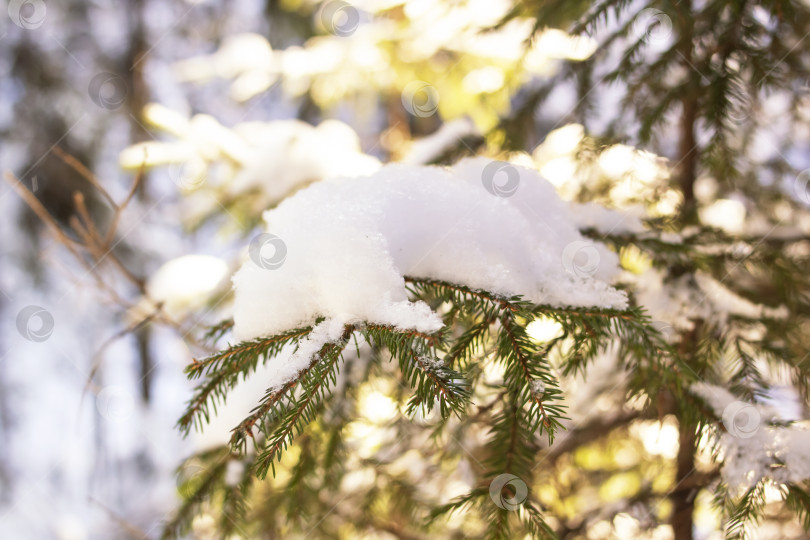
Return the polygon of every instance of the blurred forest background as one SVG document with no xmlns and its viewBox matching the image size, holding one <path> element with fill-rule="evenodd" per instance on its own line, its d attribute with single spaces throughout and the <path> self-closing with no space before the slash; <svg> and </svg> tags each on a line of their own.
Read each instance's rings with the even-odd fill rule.
<svg viewBox="0 0 810 540">
<path fill-rule="evenodd" d="M 775 286 L 762 268 L 730 280 L 749 304 L 684 316 L 697 297 L 661 292 L 695 269 L 671 253 L 656 261 L 638 245 L 618 247 L 630 282 L 662 332 L 726 344 L 732 319 L 784 318 L 783 303 L 791 310 L 791 328 L 761 347 L 771 353 L 807 351 L 806 261 L 810 250 L 810 80 L 808 4 L 801 2 L 588 2 L 480 0 L 437 1 L 177 0 L 78 1 L 10 0 L 0 13 L 0 169 L 11 172 L 0 188 L 0 385 L 0 536 L 7 538 L 158 538 L 204 467 L 195 461 L 177 473 L 183 458 L 227 442 L 225 425 L 184 439 L 175 427 L 194 388 L 182 371 L 192 358 L 211 351 L 198 339 L 205 327 L 223 319 L 228 278 L 266 209 L 313 181 L 332 175 L 368 173 L 388 161 L 447 164 L 480 152 L 538 169 L 569 200 L 598 202 L 651 222 L 663 232 L 704 231 L 719 245 L 771 250 L 777 255 L 756 260 L 779 276 Z M 673 538 L 671 487 L 678 483 L 679 426 L 674 417 L 624 405 L 620 371 L 610 358 L 596 365 L 597 388 L 572 376 L 574 435 L 553 452 L 537 488 L 565 538 Z M 357 387 L 353 421 L 346 420 L 355 455 L 340 476 L 340 492 L 319 501 L 315 484 L 282 504 L 269 493 L 256 495 L 275 510 L 250 519 L 248 530 L 324 537 L 421 538 L 411 524 L 415 494 L 383 487 L 421 485 L 435 506 L 465 492 L 470 461 L 440 462 L 419 451 L 425 432 L 401 425 L 403 397 L 382 374 Z M 688 503 L 696 538 L 723 538 L 721 513 L 707 491 L 695 491 Z M 755 534 L 762 538 L 803 538 L 799 520 L 775 503 Z M 783 376 L 779 401 L 798 419 L 806 413 L 805 387 Z M 211 514 L 195 520 L 191 537 L 218 537 Z M 454 516 L 443 534 L 464 538 L 477 524 Z M 391 425 L 411 439 L 405 450 L 391 444 Z M 555 327 L 541 320 L 533 329 L 539 341 Z M 310 524 L 290 533 L 281 515 Z M 288 482 L 296 469 L 284 466 L 278 482 Z M 761 496 L 770 504 L 780 500 L 777 488 Z M 717 471 L 706 465 L 705 483 L 716 481 Z M 695 320 L 724 320 L 719 326 L 695 324 Z M 252 537 L 236 528 L 231 537 Z"/>
</svg>

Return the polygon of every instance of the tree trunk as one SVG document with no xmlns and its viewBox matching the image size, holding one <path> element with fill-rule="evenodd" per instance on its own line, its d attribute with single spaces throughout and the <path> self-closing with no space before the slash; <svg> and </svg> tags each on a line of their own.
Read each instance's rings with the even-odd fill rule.
<svg viewBox="0 0 810 540">
<path fill-rule="evenodd" d="M 677 470 L 674 490 L 670 495 L 670 499 L 673 504 L 673 509 L 670 521 L 674 535 L 674 540 L 693 540 L 693 517 L 696 489 L 687 480 L 695 473 L 694 462 L 695 438 L 695 427 L 681 420 L 679 432 L 679 449 L 677 457 Z"/>
<path fill-rule="evenodd" d="M 682 110 L 676 172 L 683 197 L 683 204 L 681 216 L 685 223 L 690 223 L 694 221 L 696 216 L 696 204 L 694 190 L 694 185 L 697 177 L 700 152 L 697 147 L 695 128 L 698 118 L 698 101 L 701 83 L 701 76 L 693 67 L 694 59 L 693 46 L 694 23 L 691 2 L 687 0 L 681 12 L 682 16 L 678 19 L 679 35 L 679 47 L 684 69 L 690 75 L 687 83 L 688 89 L 682 101 Z"/>
</svg>

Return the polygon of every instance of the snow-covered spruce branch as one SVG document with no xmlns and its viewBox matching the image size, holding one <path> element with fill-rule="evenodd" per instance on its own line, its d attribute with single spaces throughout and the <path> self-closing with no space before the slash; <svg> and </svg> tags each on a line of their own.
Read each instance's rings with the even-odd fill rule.
<svg viewBox="0 0 810 540">
<path fill-rule="evenodd" d="M 260 359 L 274 356 L 282 351 L 283 347 L 308 334 L 313 329 L 309 327 L 290 331 L 270 338 L 262 338 L 244 342 L 208 357 L 200 361 L 195 360 L 185 369 L 189 379 L 197 379 L 204 374 L 208 375 L 206 381 L 198 387 L 188 404 L 186 412 L 177 423 L 186 435 L 194 424 L 200 430 L 203 426 L 203 420 L 208 423 L 212 406 L 216 413 L 216 404 L 224 400 L 228 389 L 232 388 L 239 380 L 240 376 L 244 378 L 250 373 L 255 370 Z M 213 328 L 219 333 L 221 324 Z"/>
<path fill-rule="evenodd" d="M 416 391 L 408 405 L 407 411 L 412 414 L 422 407 L 428 413 L 433 409 L 434 404 L 438 404 L 441 415 L 444 419 L 452 412 L 458 415 L 462 414 L 470 395 L 468 382 L 463 374 L 454 370 L 436 356 L 435 351 L 441 343 L 441 334 L 430 336 L 415 332 L 398 332 L 392 328 L 378 325 L 367 325 L 363 330 L 363 337 L 373 346 L 387 348 L 393 357 L 397 358 L 401 370 L 405 378 Z"/>
<path fill-rule="evenodd" d="M 473 359 L 491 333 L 495 335 L 498 361 L 505 363 L 504 384 L 507 388 L 514 419 L 522 423 L 528 438 L 543 428 L 551 440 L 564 415 L 560 390 L 546 358 L 550 346 L 533 342 L 526 333 L 525 325 L 538 315 L 553 317 L 560 322 L 571 341 L 575 359 L 564 365 L 567 370 L 580 369 L 587 358 L 598 350 L 598 343 L 609 336 L 625 336 L 625 346 L 637 348 L 639 354 L 659 350 L 661 344 L 651 338 L 647 320 L 639 310 L 596 310 L 534 306 L 517 297 L 503 298 L 496 294 L 446 282 L 408 278 L 417 300 L 438 301 L 473 316 L 474 324 L 453 341 L 442 332 L 431 334 L 372 323 L 346 325 L 339 339 L 325 344 L 309 358 L 304 368 L 283 385 L 271 387 L 249 416 L 234 429 L 231 444 L 234 450 L 245 452 L 247 439 L 254 438 L 256 428 L 265 435 L 264 448 L 256 462 L 256 471 L 262 476 L 297 434 L 312 420 L 328 395 L 330 381 L 334 384 L 340 358 L 345 347 L 355 332 L 372 346 L 387 349 L 415 391 L 408 408 L 410 414 L 421 408 L 428 412 L 437 405 L 443 418 L 452 413 L 462 415 L 470 396 L 470 384 L 464 373 L 452 367 L 461 359 Z M 195 360 L 186 371 L 190 379 L 204 377 L 179 424 L 187 433 L 193 423 L 201 430 L 210 417 L 210 408 L 225 399 L 229 389 L 256 369 L 259 364 L 284 353 L 287 346 L 300 347 L 313 332 L 314 326 L 294 329 L 274 336 L 242 342 L 202 360 Z M 217 327 L 229 327 L 226 321 Z"/>
<path fill-rule="evenodd" d="M 493 317 L 496 309 L 503 309 L 511 311 L 516 311 L 530 304 L 521 301 L 519 297 L 504 298 L 494 294 L 441 280 L 433 279 L 425 279 L 408 276 L 404 276 L 405 282 L 410 285 L 409 289 L 411 293 L 418 297 L 432 296 L 450 301 L 457 308 L 474 312 L 486 318 Z"/>
<path fill-rule="evenodd" d="M 264 215 L 269 228 L 250 243 L 249 257 L 234 276 L 234 322 L 223 321 L 208 333 L 214 342 L 232 329 L 235 345 L 189 367 L 189 376 L 203 379 L 180 425 L 201 427 L 209 418 L 209 409 L 222 402 L 243 378 L 261 369 L 265 393 L 232 431 L 230 447 L 258 477 L 266 476 L 298 435 L 299 463 L 314 463 L 301 443 L 322 438 L 321 428 L 330 421 L 323 414 L 345 389 L 344 350 L 354 337 L 360 364 L 373 368 L 389 356 L 399 369 L 382 368 L 385 378 L 412 386 L 406 412 L 427 414 L 436 408 L 441 418 L 432 433 L 476 425 L 489 427 L 488 441 L 483 446 L 481 479 L 490 482 L 506 473 L 529 483 L 543 435 L 551 442 L 566 416 L 556 374 L 582 371 L 610 342 L 620 341 L 618 356 L 626 367 L 641 367 L 636 376 L 666 371 L 666 344 L 640 309 L 629 308 L 626 294 L 608 285 L 618 272 L 618 256 L 598 243 L 584 240 L 574 210 L 556 196 L 552 186 L 530 170 L 481 158 L 462 162 L 452 169 L 386 167 L 373 177 L 322 182 L 300 192 Z M 519 183 L 516 197 L 501 196 L 487 183 L 493 164 Z M 510 535 L 504 507 L 488 505 L 478 501 L 496 538 Z M 562 334 L 545 342 L 529 338 L 527 326 L 539 317 L 557 322 Z M 538 512 L 519 511 L 526 529 L 540 532 L 546 527 Z M 487 401 L 474 415 L 466 414 L 474 395 Z M 649 385 L 635 384 L 630 393 L 646 396 Z M 581 269 L 574 259 L 580 249 L 589 261 Z M 329 426 L 337 445 L 344 436 Z M 540 508 L 538 501 L 530 497 L 525 504 Z M 252 440 L 257 452 L 248 452 L 248 439 Z"/>
<path fill-rule="evenodd" d="M 507 314 L 512 317 L 516 316 L 529 321 L 538 317 L 549 317 L 561 325 L 563 333 L 559 340 L 569 337 L 573 340 L 563 368 L 565 374 L 581 371 L 598 350 L 599 340 L 595 337 L 612 335 L 621 338 L 622 351 L 636 353 L 627 355 L 628 360 L 634 361 L 644 357 L 647 352 L 659 353 L 668 348 L 659 333 L 651 330 L 649 317 L 640 308 L 614 309 L 594 309 L 531 304 L 516 296 L 505 298 L 496 294 L 440 280 L 404 276 L 410 291 L 415 297 L 426 301 L 437 300 L 450 304 L 449 312 L 445 317 L 445 323 L 459 312 L 465 312 L 475 318 L 472 324 L 455 342 L 445 358 L 448 365 L 452 366 L 467 359 L 465 355 L 484 342 L 492 324 Z"/>
<path fill-rule="evenodd" d="M 532 342 L 525 329 L 517 324 L 513 317 L 505 314 L 500 318 L 501 327 L 498 343 L 498 356 L 506 361 L 504 383 L 510 387 L 518 389 L 516 396 L 522 403 L 528 403 L 529 407 L 526 415 L 529 431 L 534 432 L 542 427 L 548 433 L 549 441 L 553 441 L 554 431 L 562 426 L 557 419 L 563 416 L 562 407 L 553 404 L 553 400 L 561 400 L 561 392 L 557 386 L 556 378 L 551 374 L 550 367 L 545 357 L 543 349 Z M 544 401 L 549 403 L 544 406 Z"/>
<path fill-rule="evenodd" d="M 442 363 L 426 364 L 415 351 L 435 347 L 440 341 L 440 335 L 430 335 L 415 331 L 399 332 L 383 325 L 365 324 L 362 335 L 370 342 L 387 347 L 398 358 L 407 378 L 420 390 L 414 401 L 432 407 L 433 391 L 423 389 L 435 388 L 443 414 L 448 407 L 458 413 L 463 407 L 463 387 L 454 381 L 463 380 L 463 376 L 452 369 L 456 362 L 470 357 L 484 341 L 493 323 L 507 315 L 512 319 L 516 313 L 527 320 L 540 315 L 551 316 L 562 325 L 566 336 L 574 337 L 571 358 L 565 370 L 577 370 L 596 350 L 593 337 L 613 332 L 626 337 L 625 346 L 632 346 L 634 338 L 645 342 L 636 344 L 643 349 L 655 348 L 644 327 L 644 318 L 640 310 L 580 310 L 547 306 L 533 306 L 517 297 L 503 298 L 495 294 L 443 281 L 406 277 L 413 293 L 424 300 L 437 299 L 447 302 L 455 309 L 471 313 L 479 318 L 474 325 L 452 344 Z M 206 380 L 197 388 L 178 424 L 186 434 L 194 424 L 200 430 L 210 417 L 210 410 L 225 398 L 228 389 L 255 370 L 259 362 L 280 354 L 285 346 L 297 343 L 311 333 L 313 326 L 290 330 L 275 336 L 242 342 L 202 360 L 194 360 L 186 371 L 191 380 L 206 375 Z M 208 335 L 221 334 L 232 328 L 232 321 L 224 321 L 211 329 Z M 581 354 L 581 349 L 589 343 L 587 354 Z M 434 385 L 422 384 L 425 378 L 432 380 Z M 418 338 L 426 342 L 418 346 L 413 340 Z M 545 384 L 553 384 L 546 374 Z"/>
<path fill-rule="evenodd" d="M 253 437 L 253 427 L 258 423 L 259 429 L 266 437 L 265 447 L 258 456 L 254 464 L 255 473 L 261 478 L 265 477 L 271 466 L 275 475 L 274 462 L 280 460 L 283 452 L 291 442 L 313 419 L 329 393 L 328 382 L 335 384 L 339 361 L 342 357 L 343 350 L 355 329 L 352 325 L 347 325 L 339 341 L 324 345 L 309 366 L 295 382 L 290 382 L 280 391 L 270 392 L 256 410 L 235 429 L 231 441 L 231 446 L 245 450 L 246 436 Z M 297 383 L 301 390 L 299 397 L 292 391 Z"/>
</svg>

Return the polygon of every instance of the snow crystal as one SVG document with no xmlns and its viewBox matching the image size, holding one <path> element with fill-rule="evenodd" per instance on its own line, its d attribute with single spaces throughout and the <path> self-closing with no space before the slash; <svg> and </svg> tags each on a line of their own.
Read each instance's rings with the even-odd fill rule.
<svg viewBox="0 0 810 540">
<path fill-rule="evenodd" d="M 426 332 L 439 330 L 442 319 L 425 304 L 408 300 L 404 277 L 438 279 L 505 296 L 520 295 L 535 303 L 578 307 L 625 308 L 627 296 L 606 283 L 618 273 L 618 257 L 604 246 L 581 237 L 569 206 L 556 195 L 554 187 L 533 171 L 510 164 L 477 158 L 464 160 L 451 169 L 390 164 L 370 177 L 332 180 L 313 184 L 264 214 L 269 237 L 282 239 L 285 249 L 284 263 L 270 268 L 249 259 L 234 276 L 235 296 L 234 316 L 236 337 L 242 340 L 271 335 L 299 326 L 313 324 L 318 317 L 343 321 L 367 321 Z"/>
</svg>

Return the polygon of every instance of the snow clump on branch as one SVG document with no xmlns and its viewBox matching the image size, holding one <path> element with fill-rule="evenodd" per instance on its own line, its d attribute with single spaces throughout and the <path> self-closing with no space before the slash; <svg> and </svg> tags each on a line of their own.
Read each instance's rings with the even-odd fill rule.
<svg viewBox="0 0 810 540">
<path fill-rule="evenodd" d="M 273 335 L 295 327 L 311 325 L 322 316 L 333 330 L 323 336 L 337 333 L 335 321 L 344 323 L 365 321 L 423 332 L 434 332 L 442 327 L 441 318 L 424 303 L 408 299 L 405 277 L 439 280 L 508 297 L 519 295 L 534 303 L 576 307 L 625 308 L 627 296 L 606 283 L 618 273 L 618 257 L 602 245 L 581 237 L 573 210 L 556 195 L 555 188 L 534 171 L 504 162 L 476 158 L 464 160 L 452 168 L 388 165 L 369 177 L 332 179 L 308 187 L 264 214 L 268 231 L 252 240 L 249 258 L 234 277 L 235 293 L 234 315 L 236 338 L 244 340 Z"/>
</svg>

